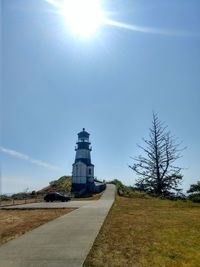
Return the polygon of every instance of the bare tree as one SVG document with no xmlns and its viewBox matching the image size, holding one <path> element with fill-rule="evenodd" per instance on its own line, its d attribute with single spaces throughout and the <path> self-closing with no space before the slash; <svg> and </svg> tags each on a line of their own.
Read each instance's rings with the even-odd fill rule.
<svg viewBox="0 0 200 267">
<path fill-rule="evenodd" d="M 177 143 L 177 139 L 173 137 L 168 129 L 158 118 L 157 114 L 153 113 L 153 117 L 152 126 L 149 133 L 149 139 L 144 139 L 145 147 L 138 145 L 142 150 L 144 154 L 132 159 L 134 160 L 133 166 L 129 166 L 135 173 L 139 175 L 139 178 L 136 183 L 136 186 L 142 190 L 155 193 L 159 195 L 168 195 L 174 191 L 179 191 L 178 186 L 182 179 L 181 170 L 182 168 L 174 166 L 174 162 L 181 157 L 180 152 L 184 149 L 179 149 L 180 143 Z"/>
</svg>

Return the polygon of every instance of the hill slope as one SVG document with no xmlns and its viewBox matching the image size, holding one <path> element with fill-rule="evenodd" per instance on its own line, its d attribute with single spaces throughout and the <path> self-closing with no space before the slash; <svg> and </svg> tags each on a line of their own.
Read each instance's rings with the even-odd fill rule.
<svg viewBox="0 0 200 267">
<path fill-rule="evenodd" d="M 71 185 L 72 181 L 71 176 L 62 176 L 57 180 L 51 181 L 48 186 L 38 191 L 37 190 L 37 194 L 45 194 L 49 192 L 55 191 L 57 192 L 61 192 L 67 194 L 69 194 L 71 191 Z"/>
</svg>

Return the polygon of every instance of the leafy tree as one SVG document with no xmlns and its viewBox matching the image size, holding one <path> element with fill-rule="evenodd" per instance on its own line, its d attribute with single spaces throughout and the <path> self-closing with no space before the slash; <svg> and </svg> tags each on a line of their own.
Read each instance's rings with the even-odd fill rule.
<svg viewBox="0 0 200 267">
<path fill-rule="evenodd" d="M 174 165 L 174 162 L 181 157 L 181 151 L 184 149 L 179 149 L 180 143 L 177 143 L 177 139 L 173 137 L 167 127 L 158 118 L 157 114 L 153 113 L 152 127 L 149 130 L 149 139 L 143 139 L 145 146 L 138 145 L 141 150 L 143 151 L 143 155 L 133 158 L 134 161 L 132 166 L 129 166 L 135 173 L 139 175 L 139 178 L 136 183 L 137 188 L 141 190 L 153 193 L 160 195 L 170 195 L 175 191 L 177 192 L 181 190 L 178 187 L 182 178 L 181 172 L 181 168 Z"/>
<path fill-rule="evenodd" d="M 199 180 L 196 184 L 192 184 L 190 187 L 190 188 L 187 192 L 188 194 L 189 192 L 189 194 L 188 198 L 194 202 L 196 202 L 200 203 L 200 182 Z"/>
<path fill-rule="evenodd" d="M 186 192 L 189 193 L 193 193 L 200 194 L 200 182 L 199 180 L 196 184 L 192 184 L 190 187 L 190 189 Z"/>
</svg>

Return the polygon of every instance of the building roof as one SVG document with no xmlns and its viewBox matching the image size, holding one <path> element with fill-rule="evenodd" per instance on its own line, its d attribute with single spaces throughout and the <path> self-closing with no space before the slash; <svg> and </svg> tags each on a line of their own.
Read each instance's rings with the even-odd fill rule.
<svg viewBox="0 0 200 267">
<path fill-rule="evenodd" d="M 84 127 L 82 131 L 78 133 L 78 137 L 89 137 L 90 134 L 86 131 L 85 132 L 85 128 Z"/>
</svg>

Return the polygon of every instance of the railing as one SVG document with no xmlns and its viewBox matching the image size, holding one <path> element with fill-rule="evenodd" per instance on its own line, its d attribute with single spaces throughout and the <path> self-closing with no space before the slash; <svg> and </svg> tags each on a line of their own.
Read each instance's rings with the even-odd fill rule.
<svg viewBox="0 0 200 267">
<path fill-rule="evenodd" d="M 16 198 L 9 197 L 6 199 L 0 199 L 0 207 L 10 206 L 13 205 L 17 205 L 31 203 L 43 202 L 44 195 L 39 195 L 37 196 L 29 197 L 20 199 L 16 199 Z"/>
</svg>

